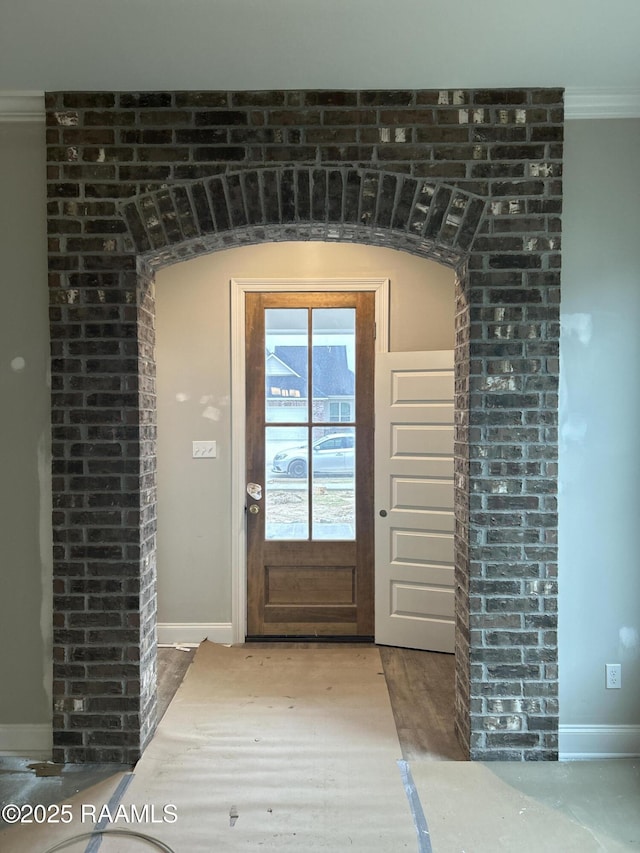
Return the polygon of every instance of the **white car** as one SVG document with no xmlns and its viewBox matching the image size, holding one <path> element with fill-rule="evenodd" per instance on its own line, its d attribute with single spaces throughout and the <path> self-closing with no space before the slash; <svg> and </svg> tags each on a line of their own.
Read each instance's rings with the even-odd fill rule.
<svg viewBox="0 0 640 853">
<path fill-rule="evenodd" d="M 312 466 L 314 474 L 353 474 L 355 454 L 355 437 L 354 432 L 348 433 L 335 433 L 324 436 L 312 444 Z M 274 456 L 272 464 L 272 469 L 275 473 L 286 474 L 292 477 L 301 478 L 307 476 L 308 466 L 308 454 L 307 445 L 301 445 L 281 451 Z"/>
</svg>

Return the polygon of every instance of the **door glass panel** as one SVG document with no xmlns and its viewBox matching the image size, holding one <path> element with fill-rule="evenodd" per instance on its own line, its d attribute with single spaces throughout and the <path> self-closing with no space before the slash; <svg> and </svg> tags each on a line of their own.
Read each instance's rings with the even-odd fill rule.
<svg viewBox="0 0 640 853">
<path fill-rule="evenodd" d="M 355 330 L 356 312 L 354 308 L 324 308 L 312 310 L 312 376 L 313 398 L 312 418 L 314 423 L 334 423 L 355 422 Z"/>
<path fill-rule="evenodd" d="M 339 429 L 332 427 L 313 427 L 312 434 L 311 467 L 312 475 L 312 538 L 330 540 L 355 540 L 355 430 L 352 426 Z"/>
<path fill-rule="evenodd" d="M 266 465 L 265 478 L 265 539 L 305 540 L 309 538 L 308 428 L 304 426 L 298 427 L 270 427 L 265 428 L 265 461 Z"/>
<path fill-rule="evenodd" d="M 355 540 L 355 396 L 355 327 L 356 313 L 354 308 L 336 308 L 300 309 L 274 308 L 265 310 L 265 337 L 266 353 L 265 376 L 265 537 L 269 540 Z M 313 398 L 309 408 L 309 372 L 312 378 Z"/>
<path fill-rule="evenodd" d="M 265 415 L 267 423 L 306 423 L 308 418 L 308 309 L 265 309 L 265 344 L 266 350 L 265 373 Z"/>
</svg>

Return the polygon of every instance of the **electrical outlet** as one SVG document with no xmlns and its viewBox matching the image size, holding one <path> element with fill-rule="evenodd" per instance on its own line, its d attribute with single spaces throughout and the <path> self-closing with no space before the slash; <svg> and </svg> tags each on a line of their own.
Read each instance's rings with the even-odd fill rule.
<svg viewBox="0 0 640 853">
<path fill-rule="evenodd" d="M 605 664 L 606 680 L 606 689 L 617 689 L 621 688 L 621 664 Z"/>
</svg>

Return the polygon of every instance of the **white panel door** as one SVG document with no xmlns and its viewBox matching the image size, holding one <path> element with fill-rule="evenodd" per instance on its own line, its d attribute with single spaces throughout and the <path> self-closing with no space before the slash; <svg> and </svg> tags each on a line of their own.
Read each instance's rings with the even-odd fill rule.
<svg viewBox="0 0 640 853">
<path fill-rule="evenodd" d="M 452 653 L 454 649 L 454 499 L 453 495 L 454 403 L 453 351 L 379 353 L 376 357 L 375 522 L 376 561 L 375 638 L 377 643 L 419 649 Z"/>
</svg>

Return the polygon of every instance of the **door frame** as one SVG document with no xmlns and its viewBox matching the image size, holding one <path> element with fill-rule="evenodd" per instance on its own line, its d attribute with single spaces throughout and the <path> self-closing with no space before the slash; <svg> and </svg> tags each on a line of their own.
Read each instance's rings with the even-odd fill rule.
<svg viewBox="0 0 640 853">
<path fill-rule="evenodd" d="M 376 352 L 387 352 L 389 348 L 389 304 L 390 282 L 388 277 L 362 278 L 291 278 L 257 279 L 233 278 L 230 282 L 231 315 L 231 471 L 232 531 L 231 553 L 232 567 L 232 643 L 243 643 L 246 635 L 246 618 L 247 596 L 245 507 L 246 503 L 245 422 L 245 377 L 246 371 L 245 348 L 245 293 L 250 292 L 294 292 L 369 291 L 375 294 Z"/>
</svg>

